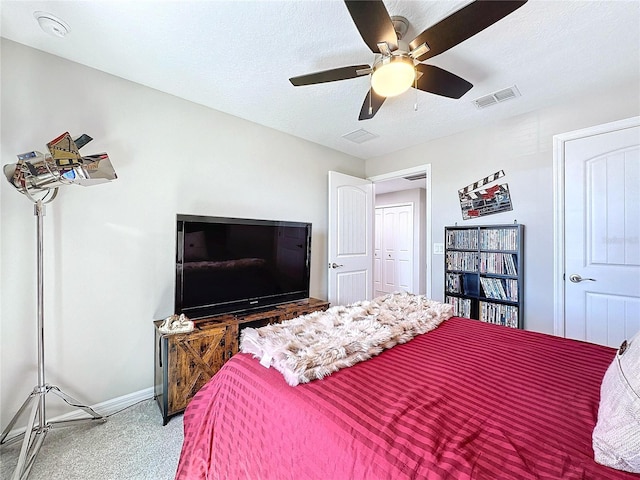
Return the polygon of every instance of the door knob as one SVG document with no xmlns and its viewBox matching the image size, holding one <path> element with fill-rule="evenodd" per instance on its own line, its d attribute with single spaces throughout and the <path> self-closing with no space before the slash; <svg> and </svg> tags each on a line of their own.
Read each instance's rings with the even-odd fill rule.
<svg viewBox="0 0 640 480">
<path fill-rule="evenodd" d="M 336 268 L 343 267 L 343 265 L 341 264 L 337 264 L 334 262 L 330 264 L 329 267 L 334 269 Z"/>
<path fill-rule="evenodd" d="M 583 281 L 596 281 L 596 279 L 592 278 L 583 278 L 578 274 L 572 274 L 569 276 L 569 280 L 574 283 L 579 283 Z"/>
</svg>

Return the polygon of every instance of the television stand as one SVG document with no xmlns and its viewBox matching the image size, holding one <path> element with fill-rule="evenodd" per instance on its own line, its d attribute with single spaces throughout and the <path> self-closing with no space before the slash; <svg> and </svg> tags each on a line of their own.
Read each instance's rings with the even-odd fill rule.
<svg viewBox="0 0 640 480">
<path fill-rule="evenodd" d="M 316 311 L 325 310 L 329 307 L 329 302 L 313 298 L 309 298 L 293 302 L 276 305 L 270 308 L 237 312 L 217 315 L 194 320 L 195 328 L 192 332 L 180 334 L 162 334 L 158 329 L 164 320 L 154 320 L 155 336 L 154 395 L 162 414 L 164 426 L 171 416 L 183 412 L 191 399 L 197 392 L 238 350 L 241 330 L 248 327 L 256 328 L 290 319 Z"/>
</svg>

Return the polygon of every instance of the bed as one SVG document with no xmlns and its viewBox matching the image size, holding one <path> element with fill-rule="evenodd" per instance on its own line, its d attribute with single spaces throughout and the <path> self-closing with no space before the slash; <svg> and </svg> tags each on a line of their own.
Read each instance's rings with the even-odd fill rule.
<svg viewBox="0 0 640 480">
<path fill-rule="evenodd" d="M 412 479 L 636 479 L 640 476 L 595 463 L 591 437 L 597 419 L 601 380 L 617 352 L 611 348 L 452 316 L 431 331 L 321 379 L 291 387 L 277 369 L 264 367 L 254 356 L 239 352 L 195 395 L 184 415 L 184 443 L 176 476 L 178 480 L 208 479 L 249 480 L 326 479 L 347 480 Z"/>
</svg>

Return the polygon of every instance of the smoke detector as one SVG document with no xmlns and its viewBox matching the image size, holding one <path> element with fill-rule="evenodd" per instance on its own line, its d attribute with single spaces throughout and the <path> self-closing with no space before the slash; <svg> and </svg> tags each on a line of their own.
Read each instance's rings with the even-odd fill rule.
<svg viewBox="0 0 640 480">
<path fill-rule="evenodd" d="M 40 11 L 33 12 L 36 20 L 37 20 L 42 30 L 48 34 L 61 38 L 65 37 L 67 33 L 69 33 L 70 29 L 69 25 L 57 17 L 49 13 Z"/>
</svg>

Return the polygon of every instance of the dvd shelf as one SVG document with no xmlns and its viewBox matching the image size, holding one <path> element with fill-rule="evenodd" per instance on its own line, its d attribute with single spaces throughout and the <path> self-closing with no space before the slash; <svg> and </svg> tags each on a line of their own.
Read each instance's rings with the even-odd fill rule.
<svg viewBox="0 0 640 480">
<path fill-rule="evenodd" d="M 523 262 L 524 224 L 515 224 L 472 226 L 467 227 L 457 226 L 445 227 L 445 301 L 453 306 L 455 315 L 515 328 L 523 328 Z"/>
</svg>

